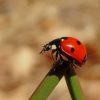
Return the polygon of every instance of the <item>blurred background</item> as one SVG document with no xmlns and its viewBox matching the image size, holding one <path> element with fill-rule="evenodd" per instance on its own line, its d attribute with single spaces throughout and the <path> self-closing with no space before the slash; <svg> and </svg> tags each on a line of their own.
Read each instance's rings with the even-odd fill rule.
<svg viewBox="0 0 100 100">
<path fill-rule="evenodd" d="M 72 36 L 77 38 L 83 42 L 86 46 L 86 47 L 88 54 L 88 58 L 87 62 L 82 68 L 78 69 L 77 73 L 85 96 L 87 100 L 100 100 L 100 44 L 100 0 L 0 0 L 0 100 L 28 100 L 29 97 L 39 84 L 46 74 L 50 69 L 52 66 L 52 61 L 45 55 L 40 55 L 39 53 L 41 50 L 43 45 L 56 38 L 64 36 Z M 68 89 L 65 82 L 64 78 L 63 78 L 49 97 L 48 100 L 71 100 Z"/>
</svg>

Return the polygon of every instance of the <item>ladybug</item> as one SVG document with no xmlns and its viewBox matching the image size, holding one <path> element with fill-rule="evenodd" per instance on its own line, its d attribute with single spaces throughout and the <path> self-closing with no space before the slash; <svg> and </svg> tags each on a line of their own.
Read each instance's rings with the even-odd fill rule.
<svg viewBox="0 0 100 100">
<path fill-rule="evenodd" d="M 62 38 L 58 38 L 53 40 L 47 44 L 43 46 L 43 48 L 41 52 L 40 53 L 46 52 L 47 51 L 52 50 L 52 56 L 55 52 L 55 55 L 56 61 L 59 57 L 60 59 L 61 60 L 65 60 L 63 59 L 67 58 L 67 60 L 71 63 L 75 65 L 79 65 L 80 66 L 86 62 L 87 54 L 85 47 L 78 39 L 71 37 L 60 37 Z"/>
</svg>

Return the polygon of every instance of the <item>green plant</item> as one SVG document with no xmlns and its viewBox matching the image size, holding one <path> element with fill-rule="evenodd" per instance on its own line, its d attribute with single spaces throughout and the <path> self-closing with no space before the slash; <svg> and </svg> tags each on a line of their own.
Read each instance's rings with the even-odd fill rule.
<svg viewBox="0 0 100 100">
<path fill-rule="evenodd" d="M 64 74 L 66 81 L 67 85 L 69 89 L 71 96 L 73 100 L 84 100 L 84 97 L 79 83 L 76 75 L 74 70 L 72 66 L 69 65 L 71 64 L 65 61 L 59 62 L 61 61 L 57 61 L 52 68 L 45 77 L 37 88 L 33 93 L 29 99 L 30 100 L 47 100 L 48 97 L 53 90 L 59 82 L 63 76 Z"/>
</svg>

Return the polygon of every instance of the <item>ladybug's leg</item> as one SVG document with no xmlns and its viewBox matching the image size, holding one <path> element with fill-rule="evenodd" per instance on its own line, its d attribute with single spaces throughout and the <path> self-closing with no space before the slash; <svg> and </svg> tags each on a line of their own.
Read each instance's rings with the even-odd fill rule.
<svg viewBox="0 0 100 100">
<path fill-rule="evenodd" d="M 59 52 L 58 54 L 58 50 L 56 53 L 55 59 L 56 57 L 56 61 L 57 60 Z"/>
<path fill-rule="evenodd" d="M 60 60 L 63 60 L 63 56 L 62 58 L 61 54 L 59 54 L 60 58 Z"/>
<path fill-rule="evenodd" d="M 58 55 L 59 53 L 60 60 L 63 60 L 63 58 L 60 50 L 58 50 Z"/>
<path fill-rule="evenodd" d="M 53 61 L 55 61 L 53 55 L 56 51 L 56 49 L 54 49 L 54 51 L 53 49 L 51 53 L 53 54 L 51 54 Z"/>
<path fill-rule="evenodd" d="M 54 59 L 53 55 L 55 52 L 55 59 L 57 60 L 59 55 L 59 51 L 57 49 L 53 49 L 55 50 L 52 50 L 52 58 Z"/>
<path fill-rule="evenodd" d="M 59 51 L 59 54 L 60 60 L 59 60 L 61 64 L 62 64 L 64 60 L 61 53 Z"/>
</svg>

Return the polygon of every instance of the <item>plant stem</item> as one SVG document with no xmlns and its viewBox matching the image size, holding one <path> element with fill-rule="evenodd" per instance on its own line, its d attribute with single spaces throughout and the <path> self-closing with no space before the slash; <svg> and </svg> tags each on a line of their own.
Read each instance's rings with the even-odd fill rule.
<svg viewBox="0 0 100 100">
<path fill-rule="evenodd" d="M 67 62 L 62 62 L 62 63 L 59 61 L 57 62 L 56 63 L 48 73 L 37 88 L 33 93 L 29 100 L 46 100 L 47 98 L 56 86 L 61 79 L 64 74 L 66 70 L 66 66 L 62 66 L 64 65 L 62 64 Z"/>
<path fill-rule="evenodd" d="M 71 65 L 69 68 L 69 70 L 67 70 L 66 74 L 65 72 L 65 78 L 69 91 L 72 98 L 72 100 L 85 100 L 81 87 L 77 77 L 75 73 L 75 71 Z"/>
</svg>

